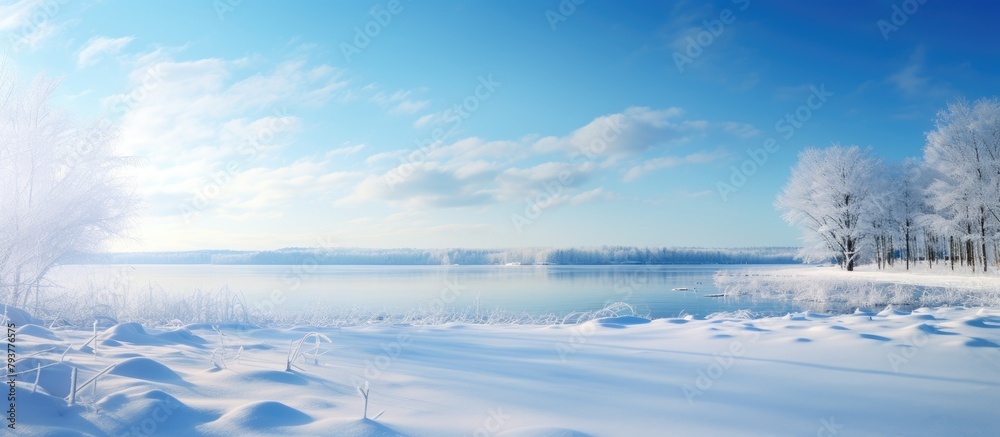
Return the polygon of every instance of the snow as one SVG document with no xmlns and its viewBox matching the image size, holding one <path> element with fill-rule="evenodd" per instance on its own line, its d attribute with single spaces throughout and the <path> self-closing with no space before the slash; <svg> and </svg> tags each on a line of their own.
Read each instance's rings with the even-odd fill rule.
<svg viewBox="0 0 1000 437">
<path fill-rule="evenodd" d="M 21 435 L 156 435 L 519 436 L 802 435 L 992 435 L 1000 424 L 994 408 L 1000 401 L 1000 308 L 949 307 L 905 312 L 892 309 L 837 315 L 802 313 L 748 320 L 742 314 L 650 320 L 629 316 L 605 318 L 574 325 L 502 326 L 451 324 L 432 326 L 395 325 L 284 328 L 190 325 L 180 329 L 121 324 L 98 333 L 98 355 L 77 349 L 94 335 L 91 330 L 28 328 L 18 340 L 17 430 Z M 313 340 L 305 342 L 291 372 L 284 371 L 290 344 L 311 331 L 331 338 L 315 355 Z M 79 368 L 79 384 L 114 365 L 96 384 L 79 389 L 74 406 L 67 405 L 70 368 Z M 362 419 L 363 400 L 356 389 L 370 383 L 369 419 Z M 56 363 L 42 370 L 39 388 L 32 394 L 36 366 Z"/>
<path fill-rule="evenodd" d="M 871 266 L 862 266 L 851 273 L 835 266 L 806 266 L 724 272 L 720 271 L 714 277 L 715 284 L 727 296 L 747 296 L 772 299 L 789 299 L 804 307 L 822 311 L 852 309 L 857 307 L 870 308 L 892 305 L 912 307 L 923 306 L 933 307 L 950 305 L 998 307 L 1000 303 L 1000 277 L 994 273 L 982 273 L 972 274 L 967 270 L 954 272 L 940 265 L 928 270 L 925 266 L 914 266 L 910 272 L 898 268 L 887 271 L 878 270 Z"/>
</svg>

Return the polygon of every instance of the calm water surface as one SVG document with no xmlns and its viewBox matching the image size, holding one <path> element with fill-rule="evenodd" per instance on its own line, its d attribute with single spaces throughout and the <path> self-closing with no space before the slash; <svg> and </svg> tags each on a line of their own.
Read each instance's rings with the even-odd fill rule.
<svg viewBox="0 0 1000 437">
<path fill-rule="evenodd" d="M 568 315 L 574 312 L 598 310 L 610 303 L 625 302 L 635 307 L 638 312 L 655 317 L 672 317 L 684 314 L 703 316 L 716 312 L 747 309 L 764 314 L 783 314 L 797 309 L 786 302 L 707 297 L 720 292 L 713 286 L 712 275 L 719 270 L 786 268 L 790 266 L 703 265 L 533 266 L 303 266 L 221 265 L 92 265 L 88 266 L 62 266 L 55 274 L 68 282 L 91 281 L 95 284 L 126 281 L 135 289 L 153 283 L 169 293 L 189 294 L 194 290 L 216 290 L 224 286 L 244 294 L 249 305 L 278 302 L 282 309 L 295 311 L 319 305 L 337 308 L 359 307 L 375 311 L 404 312 L 417 308 L 436 307 L 459 310 L 477 306 L 486 309 L 498 309 L 513 313 Z"/>
</svg>

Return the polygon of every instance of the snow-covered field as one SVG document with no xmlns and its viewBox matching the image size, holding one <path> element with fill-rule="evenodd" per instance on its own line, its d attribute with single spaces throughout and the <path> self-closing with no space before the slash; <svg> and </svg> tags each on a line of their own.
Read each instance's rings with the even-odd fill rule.
<svg viewBox="0 0 1000 437">
<path fill-rule="evenodd" d="M 728 296 L 745 296 L 764 299 L 787 299 L 795 302 L 801 307 L 824 311 L 863 308 L 880 308 L 888 305 L 905 306 L 911 308 L 949 306 L 1000 307 L 1000 277 L 995 272 L 971 274 L 965 269 L 953 271 L 942 266 L 927 270 L 926 265 L 918 265 L 907 271 L 898 267 L 885 271 L 866 265 L 851 273 L 834 266 L 795 267 L 771 269 L 757 269 L 741 271 L 719 271 L 714 278 L 717 288 Z"/>
<path fill-rule="evenodd" d="M 842 436 L 995 435 L 1000 425 L 1000 309 L 943 308 L 827 316 L 806 313 L 778 318 L 641 319 L 633 317 L 605 318 L 577 325 L 535 326 L 485 326 L 454 324 L 434 326 L 387 325 L 334 328 L 308 327 L 277 329 L 235 325 L 156 328 L 124 323 L 98 332 L 96 353 L 87 343 L 94 333 L 83 330 L 50 330 L 11 310 L 17 333 L 16 428 L 21 435 L 126 435 L 535 436 L 794 435 Z M 322 334 L 318 358 L 314 353 L 316 335 L 303 344 L 290 371 L 286 371 L 289 344 L 313 332 Z M 71 368 L 79 368 L 74 406 L 69 406 Z M 357 389 L 369 384 L 368 418 L 362 420 L 364 400 Z M 83 384 L 110 365 L 115 366 L 91 385 Z M 37 387 L 35 367 L 43 366 Z"/>
</svg>

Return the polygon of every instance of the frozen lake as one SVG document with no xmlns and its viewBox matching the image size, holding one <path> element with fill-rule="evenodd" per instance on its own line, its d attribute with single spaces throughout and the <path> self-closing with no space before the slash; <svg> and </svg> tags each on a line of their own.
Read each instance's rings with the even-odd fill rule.
<svg viewBox="0 0 1000 437">
<path fill-rule="evenodd" d="M 712 281 L 713 274 L 720 270 L 789 268 L 789 266 L 704 265 L 526 266 L 431 266 L 249 265 L 114 265 L 62 266 L 52 278 L 65 285 L 89 281 L 95 284 L 110 284 L 114 287 L 137 289 L 155 283 L 168 293 L 189 294 L 195 290 L 217 290 L 225 286 L 244 295 L 248 306 L 293 311 L 319 306 L 338 309 L 355 308 L 399 314 L 418 308 L 429 309 L 462 310 L 475 307 L 516 313 L 564 315 L 601 309 L 610 303 L 625 302 L 653 318 L 686 315 L 704 316 L 715 312 L 748 309 L 761 314 L 782 314 L 796 309 L 786 302 L 710 297 L 705 296 L 719 293 Z"/>
</svg>

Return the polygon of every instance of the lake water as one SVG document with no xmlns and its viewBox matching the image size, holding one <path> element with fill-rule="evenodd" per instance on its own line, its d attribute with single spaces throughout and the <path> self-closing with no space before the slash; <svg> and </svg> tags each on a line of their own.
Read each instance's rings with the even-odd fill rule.
<svg viewBox="0 0 1000 437">
<path fill-rule="evenodd" d="M 189 294 L 194 290 L 217 290 L 224 286 L 244 294 L 247 305 L 291 311 L 298 311 L 319 306 L 338 309 L 354 308 L 398 314 L 418 308 L 436 308 L 459 311 L 475 307 L 512 313 L 568 315 L 572 313 L 598 310 L 611 303 L 626 302 L 640 313 L 654 317 L 675 317 L 682 314 L 705 316 L 716 312 L 749 309 L 759 314 L 783 314 L 797 309 L 786 302 L 707 297 L 718 292 L 712 281 L 713 274 L 718 270 L 786 268 L 790 266 L 704 265 L 529 266 L 434 266 L 170 265 L 92 265 L 88 266 L 64 266 L 55 271 L 55 280 L 65 283 L 84 280 L 99 284 L 128 282 L 133 289 L 154 283 L 169 293 Z"/>
</svg>

